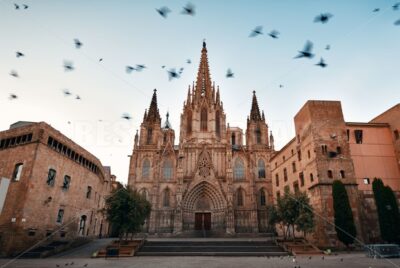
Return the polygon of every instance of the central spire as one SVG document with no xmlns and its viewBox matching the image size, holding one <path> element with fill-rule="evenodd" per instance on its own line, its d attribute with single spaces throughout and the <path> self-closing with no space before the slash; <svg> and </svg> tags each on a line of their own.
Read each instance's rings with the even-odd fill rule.
<svg viewBox="0 0 400 268">
<path fill-rule="evenodd" d="M 156 89 L 154 89 L 154 90 L 150 106 L 147 115 L 145 115 L 145 120 L 149 122 L 161 122 L 161 119 L 159 113 L 157 102 L 157 98 Z"/>
<path fill-rule="evenodd" d="M 208 61 L 206 43 L 204 39 L 203 42 L 203 46 L 201 52 L 201 56 L 200 63 L 197 76 L 196 86 L 195 91 L 195 95 L 198 99 L 202 97 L 209 98 L 212 96 L 212 85 L 211 81 L 209 68 Z"/>
<path fill-rule="evenodd" d="M 256 95 L 256 93 L 257 92 L 253 91 L 253 95 L 252 104 L 250 115 L 250 120 L 259 121 L 263 120 L 262 119 L 260 112 Z"/>
</svg>

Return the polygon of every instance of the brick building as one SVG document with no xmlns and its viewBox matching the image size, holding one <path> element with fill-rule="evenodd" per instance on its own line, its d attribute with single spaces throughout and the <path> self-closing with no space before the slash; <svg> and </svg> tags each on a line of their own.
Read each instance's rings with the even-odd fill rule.
<svg viewBox="0 0 400 268">
<path fill-rule="evenodd" d="M 368 123 L 344 122 L 340 101 L 308 101 L 294 117 L 295 130 L 296 136 L 271 158 L 271 164 L 274 198 L 275 202 L 283 193 L 287 187 L 291 192 L 300 191 L 307 192 L 316 213 L 316 229 L 311 238 L 322 246 L 332 246 L 337 245 L 336 233 L 333 224 L 333 216 L 332 183 L 334 179 L 339 179 L 345 184 L 356 225 L 358 237 L 361 241 L 370 242 L 379 241 L 379 227 L 374 199 L 371 185 L 374 178 L 380 178 L 400 196 L 400 159 L 399 155 L 400 104 L 393 107 Z"/>
<path fill-rule="evenodd" d="M 196 82 L 189 87 L 181 116 L 179 143 L 174 145 L 175 132 L 169 122 L 168 115 L 164 124 L 162 125 L 157 103 L 156 91 L 154 92 L 149 109 L 145 113 L 139 132 L 136 136 L 130 163 L 128 184 L 135 188 L 148 198 L 152 205 L 151 215 L 145 229 L 148 233 L 177 234 L 186 234 L 202 230 L 210 230 L 214 233 L 230 234 L 248 232 L 268 232 L 266 209 L 266 205 L 272 202 L 272 192 L 269 162 L 273 149 L 273 139 L 269 134 L 264 114 L 260 109 L 254 92 L 251 110 L 247 122 L 247 128 L 245 134 L 239 127 L 230 127 L 227 123 L 219 88 L 211 81 L 206 46 L 204 42 Z M 246 145 L 242 142 L 245 137 Z"/>
<path fill-rule="evenodd" d="M 49 125 L 43 122 L 38 123 L 28 122 L 18 122 L 10 126 L 9 130 L 0 132 L 0 251 L 4 254 L 15 254 L 23 250 L 46 237 L 52 235 L 51 240 L 70 240 L 80 236 L 93 236 L 106 235 L 108 231 L 108 224 L 103 216 L 99 211 L 104 205 L 104 197 L 110 193 L 112 183 L 115 179 L 109 167 L 103 167 L 101 163 L 97 158 Z"/>
</svg>

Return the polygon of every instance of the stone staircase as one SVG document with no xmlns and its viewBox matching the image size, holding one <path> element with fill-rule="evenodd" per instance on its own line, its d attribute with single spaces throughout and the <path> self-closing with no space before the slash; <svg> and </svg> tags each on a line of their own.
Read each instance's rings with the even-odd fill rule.
<svg viewBox="0 0 400 268">
<path fill-rule="evenodd" d="M 47 256 L 58 248 L 66 246 L 68 243 L 69 242 L 61 241 L 54 241 L 49 244 L 44 246 L 39 246 L 30 250 L 30 251 L 25 252 L 24 254 L 19 257 L 21 258 L 42 258 Z"/>
<path fill-rule="evenodd" d="M 137 253 L 134 255 L 139 256 L 285 256 L 289 254 L 282 249 L 282 248 L 278 246 L 270 239 L 233 239 L 228 238 L 224 239 L 212 239 L 208 238 L 204 239 L 187 238 L 185 239 L 163 239 L 147 240 Z"/>
</svg>

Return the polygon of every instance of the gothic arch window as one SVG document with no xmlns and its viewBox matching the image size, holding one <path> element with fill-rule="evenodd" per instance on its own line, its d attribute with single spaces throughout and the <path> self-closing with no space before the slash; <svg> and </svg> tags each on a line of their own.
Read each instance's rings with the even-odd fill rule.
<svg viewBox="0 0 400 268">
<path fill-rule="evenodd" d="M 215 114 L 215 124 L 216 124 L 215 126 L 217 137 L 220 137 L 220 113 L 218 109 Z"/>
<path fill-rule="evenodd" d="M 142 179 L 147 179 L 149 178 L 150 170 L 150 163 L 149 159 L 145 158 L 147 159 L 144 159 L 142 166 Z"/>
<path fill-rule="evenodd" d="M 234 166 L 234 179 L 237 180 L 244 180 L 245 178 L 245 167 L 242 159 L 241 158 L 237 158 L 235 161 Z"/>
<path fill-rule="evenodd" d="M 258 126 L 255 132 L 256 138 L 256 142 L 257 144 L 261 144 L 261 131 Z"/>
<path fill-rule="evenodd" d="M 171 180 L 173 176 L 173 164 L 171 159 L 165 159 L 163 165 L 162 170 L 163 168 L 163 178 L 166 180 Z"/>
<path fill-rule="evenodd" d="M 144 189 L 141 189 L 140 194 L 141 196 L 147 200 L 148 200 L 148 192 L 146 188 L 142 188 Z"/>
<path fill-rule="evenodd" d="M 152 143 L 152 128 L 149 128 L 147 131 L 147 139 L 146 144 L 148 144 L 148 145 Z"/>
<path fill-rule="evenodd" d="M 187 116 L 187 133 L 190 134 L 192 133 L 192 112 L 190 111 L 188 111 Z"/>
<path fill-rule="evenodd" d="M 236 143 L 236 138 L 235 133 L 232 133 L 231 140 L 232 145 L 235 145 Z"/>
<path fill-rule="evenodd" d="M 163 207 L 169 207 L 170 205 L 170 192 L 169 188 L 166 188 L 163 192 Z"/>
<path fill-rule="evenodd" d="M 201 131 L 207 131 L 207 121 L 208 121 L 207 119 L 208 113 L 206 108 L 205 107 L 201 109 L 201 121 L 200 119 L 201 124 L 200 127 Z"/>
<path fill-rule="evenodd" d="M 266 195 L 264 187 L 263 189 L 262 187 L 259 191 L 259 202 L 260 206 L 266 206 Z"/>
<path fill-rule="evenodd" d="M 240 189 L 237 189 L 236 194 L 236 205 L 237 207 L 241 207 L 244 206 L 244 190 L 242 188 L 238 188 Z"/>
<path fill-rule="evenodd" d="M 266 177 L 265 170 L 265 161 L 264 163 L 263 159 L 259 159 L 258 162 L 258 178 L 263 179 Z"/>
</svg>

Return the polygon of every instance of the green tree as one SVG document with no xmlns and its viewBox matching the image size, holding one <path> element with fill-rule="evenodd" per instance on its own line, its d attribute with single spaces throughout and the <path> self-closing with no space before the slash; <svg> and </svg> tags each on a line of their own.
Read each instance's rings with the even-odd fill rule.
<svg viewBox="0 0 400 268">
<path fill-rule="evenodd" d="M 335 180 L 332 185 L 333 204 L 334 210 L 334 218 L 335 228 L 337 235 L 338 239 L 342 242 L 347 246 L 353 243 L 357 234 L 352 212 L 347 193 L 344 185 L 340 180 Z"/>
<path fill-rule="evenodd" d="M 307 233 L 311 232 L 314 228 L 315 224 L 314 219 L 314 215 L 313 210 L 310 204 L 310 201 L 306 193 L 300 193 L 296 195 L 296 199 L 298 204 L 298 212 L 299 210 L 298 216 L 295 222 L 297 231 L 302 231 L 305 238 Z"/>
<path fill-rule="evenodd" d="M 372 184 L 374 194 L 375 202 L 377 209 L 379 224 L 380 228 L 381 238 L 386 241 L 391 243 L 394 242 L 400 242 L 400 216 L 399 209 L 395 195 L 390 187 L 384 185 L 382 180 L 375 178 Z"/>
<path fill-rule="evenodd" d="M 117 232 L 120 239 L 125 235 L 132 234 L 139 231 L 142 226 L 145 222 L 149 215 L 151 210 L 151 204 L 141 195 L 137 191 L 132 189 L 128 187 L 121 187 L 112 191 L 111 195 L 106 198 L 105 203 L 105 212 L 108 220 L 115 231 Z"/>
</svg>

